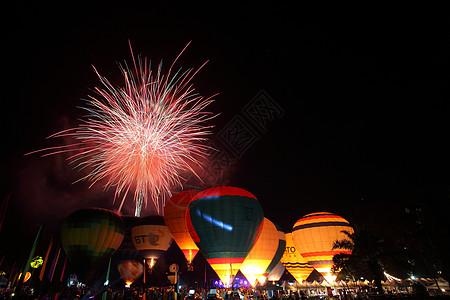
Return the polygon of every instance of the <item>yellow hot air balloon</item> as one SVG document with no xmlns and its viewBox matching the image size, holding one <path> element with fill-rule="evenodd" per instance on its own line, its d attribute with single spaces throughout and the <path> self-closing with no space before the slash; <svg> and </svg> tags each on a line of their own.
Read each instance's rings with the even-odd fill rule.
<svg viewBox="0 0 450 300">
<path fill-rule="evenodd" d="M 246 257 L 240 268 L 241 273 L 246 277 L 251 285 L 255 286 L 257 279 L 263 275 L 275 255 L 278 248 L 279 240 L 278 231 L 275 225 L 271 221 L 266 218 L 264 218 L 260 235 L 253 247 Z"/>
<path fill-rule="evenodd" d="M 285 267 L 298 282 L 301 283 L 308 278 L 308 277 L 314 269 L 311 265 L 309 265 L 306 259 L 302 257 L 302 256 L 296 248 L 293 242 L 292 233 L 286 233 L 286 248 L 284 253 L 281 259 L 281 261 Z"/>
<path fill-rule="evenodd" d="M 344 230 L 353 233 L 353 229 L 347 220 L 335 214 L 327 212 L 319 212 L 306 215 L 300 219 L 294 224 L 292 236 L 294 244 L 300 253 L 308 262 L 312 266 L 329 281 L 334 281 L 336 277 L 330 272 L 333 265 L 333 256 L 339 253 L 344 253 L 351 254 L 352 251 L 332 250 L 333 243 L 337 240 L 341 240 L 348 237 L 342 231 Z"/>
<path fill-rule="evenodd" d="M 192 261 L 198 252 L 199 249 L 193 240 L 186 225 L 186 211 L 192 199 L 198 192 L 196 191 L 183 191 L 172 196 L 166 203 L 164 209 L 164 220 L 166 225 L 169 229 L 176 243 L 182 251 L 188 263 L 188 269 L 192 271 Z"/>
</svg>

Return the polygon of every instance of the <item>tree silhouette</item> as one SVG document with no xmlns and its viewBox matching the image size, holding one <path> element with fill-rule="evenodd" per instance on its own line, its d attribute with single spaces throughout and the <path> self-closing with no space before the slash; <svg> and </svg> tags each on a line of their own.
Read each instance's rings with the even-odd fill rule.
<svg viewBox="0 0 450 300">
<path fill-rule="evenodd" d="M 379 293 L 383 294 L 383 292 L 381 281 L 385 279 L 384 272 L 385 268 L 383 262 L 388 254 L 384 248 L 384 240 L 379 236 L 374 236 L 370 231 L 358 226 L 354 226 L 354 234 L 347 231 L 342 231 L 349 239 L 337 240 L 334 242 L 332 250 L 345 250 L 352 251 L 351 255 L 343 253 L 338 254 L 333 257 L 334 267 L 333 265 L 332 271 L 348 278 L 350 277 L 355 281 L 359 274 L 368 274 L 372 276 Z"/>
</svg>

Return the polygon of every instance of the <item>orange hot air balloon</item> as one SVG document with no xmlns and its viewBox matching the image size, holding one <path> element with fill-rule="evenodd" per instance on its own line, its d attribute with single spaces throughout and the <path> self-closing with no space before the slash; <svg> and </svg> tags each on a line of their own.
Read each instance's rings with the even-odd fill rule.
<svg viewBox="0 0 450 300">
<path fill-rule="evenodd" d="M 144 269 L 142 264 L 138 262 L 133 260 L 128 260 L 130 261 L 122 261 L 118 266 L 118 270 L 121 276 L 124 280 L 126 284 L 126 287 L 130 287 L 131 284 L 138 278 L 143 274 Z"/>
<path fill-rule="evenodd" d="M 333 265 L 333 256 L 340 253 L 344 253 L 351 254 L 352 251 L 332 250 L 334 241 L 344 239 L 348 236 L 341 232 L 344 230 L 353 233 L 353 229 L 347 220 L 335 214 L 327 212 L 318 212 L 306 215 L 300 219 L 294 224 L 292 236 L 294 244 L 303 257 L 307 259 L 308 263 L 312 266 L 329 281 L 334 281 L 336 277 L 331 274 L 331 268 Z"/>
<path fill-rule="evenodd" d="M 302 281 L 306 280 L 311 273 L 315 269 L 310 265 L 309 265 L 306 259 L 302 257 L 298 250 L 296 248 L 293 242 L 292 233 L 286 233 L 286 248 L 284 253 L 281 259 L 281 261 L 285 267 L 297 281 L 301 283 Z"/>
<path fill-rule="evenodd" d="M 251 285 L 255 286 L 257 279 L 263 275 L 270 264 L 277 251 L 279 242 L 279 237 L 277 228 L 271 221 L 266 218 L 263 219 L 263 224 L 259 238 L 256 241 L 253 247 L 246 257 L 240 268 L 241 273 L 246 277 Z"/>
<path fill-rule="evenodd" d="M 192 270 L 192 261 L 198 252 L 199 249 L 193 240 L 186 225 L 186 211 L 192 199 L 199 191 L 183 191 L 172 196 L 166 203 L 164 209 L 164 220 L 171 233 L 173 238 L 183 253 L 188 263 L 189 269 Z"/>
<path fill-rule="evenodd" d="M 265 271 L 264 275 L 258 279 L 259 282 L 263 285 L 264 285 L 269 275 L 278 264 L 281 264 L 282 267 L 278 269 L 279 272 L 281 268 L 282 270 L 280 276 L 280 278 L 283 272 L 284 272 L 285 268 L 281 263 L 280 261 L 285 251 L 286 247 L 286 239 L 284 230 L 278 225 L 274 223 L 275 227 L 277 228 L 278 234 L 278 246 L 274 257 L 273 257 L 271 262 Z M 272 278 L 276 277 L 278 273 L 274 272 L 276 273 L 272 274 Z M 279 281 L 279 276 L 278 279 L 270 280 L 273 281 Z"/>
</svg>

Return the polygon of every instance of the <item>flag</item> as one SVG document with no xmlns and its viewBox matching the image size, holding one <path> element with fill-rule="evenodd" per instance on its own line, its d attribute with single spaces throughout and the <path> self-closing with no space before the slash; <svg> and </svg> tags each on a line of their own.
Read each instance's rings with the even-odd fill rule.
<svg viewBox="0 0 450 300">
<path fill-rule="evenodd" d="M 48 260 L 49 254 L 51 250 L 53 242 L 53 237 L 52 237 L 49 244 L 45 257 L 44 262 L 42 266 L 41 271 L 39 277 L 39 278 L 42 283 L 43 279 L 46 266 Z"/>
</svg>

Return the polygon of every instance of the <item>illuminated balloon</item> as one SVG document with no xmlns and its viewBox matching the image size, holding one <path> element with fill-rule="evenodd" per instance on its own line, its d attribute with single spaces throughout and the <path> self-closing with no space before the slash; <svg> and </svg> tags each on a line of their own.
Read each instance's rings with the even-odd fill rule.
<svg viewBox="0 0 450 300">
<path fill-rule="evenodd" d="M 192 261 L 199 250 L 189 233 L 186 223 L 186 211 L 192 199 L 199 191 L 183 191 L 172 196 L 166 203 L 164 209 L 164 220 L 171 233 L 173 238 L 183 253 L 190 266 Z"/>
<path fill-rule="evenodd" d="M 278 231 L 275 225 L 271 221 L 266 218 L 264 218 L 261 232 L 259 237 L 251 250 L 246 257 L 240 268 L 241 273 L 247 278 L 250 284 L 254 287 L 258 279 L 263 275 L 270 264 L 277 251 L 279 240 Z"/>
<path fill-rule="evenodd" d="M 345 230 L 351 233 L 355 232 L 348 221 L 341 217 L 328 212 L 318 212 L 306 215 L 300 219 L 294 224 L 293 231 L 293 241 L 296 247 L 301 254 L 308 262 L 312 266 L 329 281 L 334 281 L 336 276 L 331 275 L 331 268 L 333 265 L 333 256 L 339 253 L 344 253 L 351 254 L 351 251 L 336 250 L 332 250 L 334 241 L 348 238 L 342 231 Z"/>
<path fill-rule="evenodd" d="M 280 262 L 281 258 L 283 255 L 285 251 L 286 245 L 286 238 L 284 230 L 278 225 L 274 223 L 275 226 L 277 230 L 278 238 L 278 246 L 275 254 L 271 262 L 265 271 L 263 276 L 258 279 L 261 284 L 264 284 L 268 276 L 272 271 Z M 283 266 L 283 271 L 281 272 L 284 272 L 284 268 Z M 277 275 L 272 275 L 275 276 Z"/>
<path fill-rule="evenodd" d="M 300 283 L 308 278 L 308 277 L 314 269 L 311 265 L 309 265 L 306 259 L 302 257 L 298 250 L 296 248 L 293 242 L 292 237 L 292 233 L 286 233 L 285 238 L 286 236 L 286 246 L 285 251 L 281 259 L 281 261 L 285 267 L 294 278 Z"/>
<path fill-rule="evenodd" d="M 139 252 L 146 260 L 149 267 L 152 268 L 161 255 L 169 248 L 172 238 L 169 228 L 165 225 L 163 216 L 156 215 L 142 218 L 138 224 L 139 225 L 134 226 L 131 231 L 132 241 L 134 245 Z"/>
<path fill-rule="evenodd" d="M 281 277 L 284 273 L 285 271 L 285 267 L 281 261 L 280 260 L 277 264 L 269 274 L 268 273 L 267 280 L 270 281 L 279 281 Z"/>
<path fill-rule="evenodd" d="M 86 281 L 91 277 L 93 272 L 98 270 L 101 264 L 105 262 L 118 248 L 121 244 L 124 236 L 124 225 L 119 215 L 112 211 L 99 208 L 88 208 L 79 210 L 73 213 L 66 218 L 61 229 L 61 239 L 62 245 L 73 267 L 77 270 L 79 275 Z"/>
<path fill-rule="evenodd" d="M 118 264 L 118 270 L 121 276 L 124 280 L 126 284 L 126 287 L 130 287 L 131 284 L 138 278 L 143 274 L 144 269 L 142 264 L 136 261 L 132 260 L 128 261 L 124 261 Z"/>
<path fill-rule="evenodd" d="M 33 268 L 40 268 L 38 267 L 42 266 L 43 262 L 43 258 L 41 256 L 37 256 L 35 257 L 31 260 L 30 265 Z"/>
<path fill-rule="evenodd" d="M 198 193 L 193 199 L 189 206 L 186 217 L 187 226 L 191 236 L 210 265 L 215 271 L 224 284 L 229 284 L 231 277 L 237 273 L 246 257 L 254 245 L 258 230 L 263 220 L 263 211 L 261 206 L 255 196 L 249 192 L 243 189 L 234 187 L 213 187 Z"/>
</svg>

